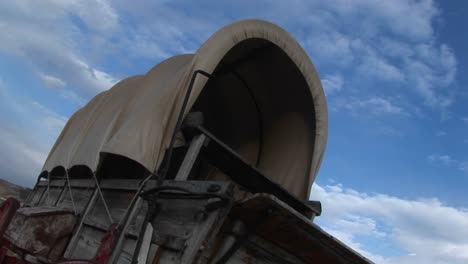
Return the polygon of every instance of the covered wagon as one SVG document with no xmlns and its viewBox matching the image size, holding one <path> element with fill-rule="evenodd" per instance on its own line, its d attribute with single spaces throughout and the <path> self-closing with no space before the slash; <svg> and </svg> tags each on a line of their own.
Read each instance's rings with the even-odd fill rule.
<svg viewBox="0 0 468 264">
<path fill-rule="evenodd" d="M 369 263 L 369 261 L 323 231 L 312 220 L 321 213 L 320 203 L 308 199 L 325 150 L 328 128 L 326 98 L 315 68 L 304 50 L 286 31 L 268 22 L 257 20 L 245 20 L 226 26 L 214 34 L 193 54 L 175 56 L 160 63 L 145 74 L 124 79 L 110 89 L 99 94 L 70 118 L 49 154 L 32 193 L 21 208 L 11 199 L 2 205 L 1 232 L 3 237 L 1 260 L 7 262 L 54 263 L 150 264 L 155 263 Z"/>
</svg>

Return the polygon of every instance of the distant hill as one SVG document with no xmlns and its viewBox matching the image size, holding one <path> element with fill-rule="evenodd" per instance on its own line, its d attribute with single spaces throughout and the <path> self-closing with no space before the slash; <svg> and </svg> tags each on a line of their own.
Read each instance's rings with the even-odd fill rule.
<svg viewBox="0 0 468 264">
<path fill-rule="evenodd" d="M 31 191 L 31 189 L 19 186 L 2 179 L 0 179 L 0 197 L 3 198 L 13 197 L 19 199 L 17 200 L 24 201 L 27 197 L 28 195 Z"/>
</svg>

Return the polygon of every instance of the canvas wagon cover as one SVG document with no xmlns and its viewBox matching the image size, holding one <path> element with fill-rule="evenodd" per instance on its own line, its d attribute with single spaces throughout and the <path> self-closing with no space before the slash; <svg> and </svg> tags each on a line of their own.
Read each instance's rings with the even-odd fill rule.
<svg viewBox="0 0 468 264">
<path fill-rule="evenodd" d="M 70 118 L 49 154 L 42 171 L 50 171 L 58 165 L 68 169 L 76 165 L 84 165 L 95 171 L 98 165 L 100 153 L 106 152 L 125 156 L 139 163 L 151 171 L 159 166 L 168 147 L 189 82 L 194 72 L 200 70 L 216 74 L 221 65 L 229 63 L 243 83 L 252 87 L 259 118 L 257 124 L 253 121 L 236 121 L 235 117 L 224 116 L 225 126 L 230 126 L 232 147 L 248 160 L 257 160 L 257 166 L 271 178 L 302 199 L 307 199 L 321 162 L 327 141 L 328 119 L 325 95 L 315 68 L 306 53 L 288 33 L 274 24 L 258 20 L 245 20 L 224 27 L 208 39 L 195 54 L 175 56 L 160 63 L 144 75 L 134 76 L 121 81 L 110 89 L 99 94 Z M 248 113 L 248 102 L 235 94 L 237 81 L 229 81 L 231 77 L 219 77 L 226 80 L 220 85 L 233 90 L 232 94 L 222 92 L 217 96 L 209 96 L 207 100 L 221 107 L 232 107 L 234 113 L 245 111 L 245 120 L 253 120 L 254 113 Z M 187 109 L 187 113 L 207 86 L 208 78 L 199 75 L 196 80 Z M 271 52 L 256 56 L 257 50 L 268 45 Z M 256 58 L 239 63 L 235 60 L 251 56 Z M 251 135 L 255 129 L 259 137 Z M 307 87 L 304 91 L 300 90 L 300 86 Z"/>
</svg>

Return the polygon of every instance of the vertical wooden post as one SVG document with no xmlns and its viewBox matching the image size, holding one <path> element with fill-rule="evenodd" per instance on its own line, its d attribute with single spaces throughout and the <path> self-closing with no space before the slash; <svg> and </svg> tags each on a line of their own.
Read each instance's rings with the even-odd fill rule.
<svg viewBox="0 0 468 264">
<path fill-rule="evenodd" d="M 190 144 L 189 148 L 181 165 L 175 178 L 175 180 L 184 181 L 182 180 L 187 180 L 191 171 L 204 144 L 207 138 L 204 134 L 199 134 L 193 138 Z"/>
</svg>

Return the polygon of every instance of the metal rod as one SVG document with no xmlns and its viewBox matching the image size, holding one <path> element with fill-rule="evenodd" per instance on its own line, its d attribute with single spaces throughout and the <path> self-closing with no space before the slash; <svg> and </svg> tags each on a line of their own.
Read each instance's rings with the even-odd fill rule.
<svg viewBox="0 0 468 264">
<path fill-rule="evenodd" d="M 95 181 L 96 186 L 96 190 L 97 190 L 99 194 L 104 206 L 110 222 L 110 224 L 113 224 L 114 222 L 112 216 L 105 200 L 103 195 L 98 181 L 94 173 L 93 172 L 93 177 Z"/>
<path fill-rule="evenodd" d="M 65 184 L 64 184 L 61 189 L 60 193 L 55 201 L 54 205 L 56 208 L 58 203 L 59 203 L 63 196 L 65 192 L 66 188 Z"/>
<path fill-rule="evenodd" d="M 71 185 L 70 181 L 69 176 L 68 170 L 66 170 L 65 175 L 66 175 L 66 179 L 70 195 L 70 196 L 72 203 L 73 209 L 76 216 L 77 214 L 76 205 L 74 201 Z"/>
<path fill-rule="evenodd" d="M 46 203 L 48 202 L 49 198 L 50 194 L 49 196 L 50 190 L 50 173 L 46 174 L 48 175 L 47 180 L 48 180 L 47 185 L 47 190 Z"/>
</svg>

